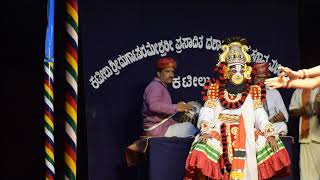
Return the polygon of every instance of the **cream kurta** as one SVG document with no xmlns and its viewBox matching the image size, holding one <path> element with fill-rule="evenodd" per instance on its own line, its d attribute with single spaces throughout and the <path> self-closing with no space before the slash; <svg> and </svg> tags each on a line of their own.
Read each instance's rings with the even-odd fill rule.
<svg viewBox="0 0 320 180">
<path fill-rule="evenodd" d="M 310 118 L 309 127 L 309 134 L 308 138 L 300 139 L 301 129 L 301 123 L 302 119 L 300 116 L 299 131 L 300 153 L 300 180 L 320 180 L 320 153 L 319 155 L 320 149 L 320 127 L 319 120 L 316 115 Z M 289 108 L 289 110 L 297 109 L 301 109 L 302 99 L 302 95 L 303 89 L 297 89 L 293 94 Z M 313 105 L 316 94 L 320 92 L 320 88 L 316 88 L 311 91 L 310 98 L 309 102 Z"/>
<path fill-rule="evenodd" d="M 266 96 L 267 106 L 268 110 L 269 120 L 278 113 L 281 112 L 283 113 L 284 117 L 285 117 L 285 122 L 284 122 L 279 122 L 273 123 L 274 132 L 278 134 L 285 135 L 287 134 L 288 130 L 286 123 L 284 123 L 287 122 L 288 122 L 288 116 L 289 116 L 286 108 L 280 93 L 277 89 L 266 89 Z"/>
</svg>

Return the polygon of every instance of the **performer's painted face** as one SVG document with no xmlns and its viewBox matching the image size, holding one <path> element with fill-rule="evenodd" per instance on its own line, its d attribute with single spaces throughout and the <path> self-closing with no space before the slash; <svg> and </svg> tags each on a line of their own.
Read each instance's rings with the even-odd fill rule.
<svg viewBox="0 0 320 180">
<path fill-rule="evenodd" d="M 230 66 L 229 77 L 230 80 L 233 84 L 238 85 L 242 84 L 244 81 L 244 71 L 245 73 L 244 66 L 241 64 L 237 64 Z"/>
<path fill-rule="evenodd" d="M 175 69 L 171 67 L 167 68 L 165 68 L 160 71 L 157 72 L 157 75 L 160 80 L 164 83 L 167 84 L 171 84 L 173 80 L 175 71 Z"/>
</svg>

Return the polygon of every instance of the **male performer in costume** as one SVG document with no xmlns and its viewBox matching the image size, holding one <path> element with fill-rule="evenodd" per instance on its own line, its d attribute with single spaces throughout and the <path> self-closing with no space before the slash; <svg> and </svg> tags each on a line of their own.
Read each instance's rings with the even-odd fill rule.
<svg viewBox="0 0 320 180">
<path fill-rule="evenodd" d="M 266 100 L 263 104 L 263 106 L 267 113 L 268 113 L 269 119 L 273 126 L 274 132 L 280 135 L 286 135 L 288 132 L 288 130 L 286 122 L 288 122 L 288 113 L 280 93 L 278 90 L 274 89 L 270 89 L 266 88 Z M 255 72 L 254 79 L 254 83 L 259 85 L 264 86 L 264 81 L 268 78 L 270 77 L 269 68 L 269 67 L 268 63 L 256 63 L 253 65 L 253 69 Z"/>
<path fill-rule="evenodd" d="M 221 179 L 225 180 L 234 179 L 242 179 L 249 180 L 268 179 L 275 175 L 279 175 L 283 173 L 287 174 L 290 168 L 290 159 L 288 153 L 280 139 L 275 134 L 266 112 L 263 107 L 263 100 L 265 96 L 260 86 L 255 85 L 251 85 L 251 78 L 250 74 L 252 69 L 249 65 L 251 61 L 250 55 L 245 52 L 249 49 L 245 44 L 245 40 L 238 38 L 224 40 L 222 48 L 223 52 L 219 56 L 219 61 L 216 69 L 220 75 L 219 78 L 208 83 L 205 87 L 206 91 L 204 99 L 206 100 L 204 106 L 201 110 L 199 116 L 198 123 L 201 133 L 197 135 L 192 145 L 190 152 L 186 161 L 186 174 L 185 179 L 198 179 L 204 176 L 213 179 Z"/>
<path fill-rule="evenodd" d="M 291 118 L 300 118 L 299 127 L 299 132 L 300 154 L 300 180 L 319 180 L 320 178 L 320 125 L 319 121 L 320 109 L 319 102 L 320 104 L 320 88 L 316 88 L 314 89 L 296 89 L 293 94 L 289 108 L 289 113 Z"/>
<path fill-rule="evenodd" d="M 170 137 L 174 136 L 181 137 L 185 137 L 194 135 L 198 132 L 197 128 L 193 126 L 190 122 L 177 123 L 172 117 L 175 113 L 180 112 L 184 112 L 192 109 L 191 105 L 184 102 L 180 102 L 177 104 L 173 104 L 169 92 L 167 88 L 172 82 L 177 65 L 175 60 L 169 57 L 159 58 L 156 65 L 157 75 L 153 80 L 146 88 L 144 92 L 143 99 L 143 108 L 142 112 L 144 120 L 144 129 L 147 136 L 163 136 Z"/>
</svg>

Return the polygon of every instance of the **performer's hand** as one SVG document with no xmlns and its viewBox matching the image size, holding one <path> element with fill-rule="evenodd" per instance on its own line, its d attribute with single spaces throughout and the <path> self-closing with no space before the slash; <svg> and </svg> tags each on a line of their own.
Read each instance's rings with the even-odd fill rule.
<svg viewBox="0 0 320 180">
<path fill-rule="evenodd" d="M 185 112 L 192 109 L 192 105 L 184 102 L 179 102 L 176 106 L 178 112 Z"/>
<path fill-rule="evenodd" d="M 268 135 L 267 140 L 270 145 L 272 150 L 275 152 L 278 150 L 278 146 L 276 141 L 275 136 L 269 136 Z"/>
<path fill-rule="evenodd" d="M 208 138 L 210 138 L 211 134 L 209 133 L 205 133 L 199 136 L 199 141 L 206 142 L 207 142 Z"/>
<path fill-rule="evenodd" d="M 264 83 L 268 86 L 269 89 L 283 88 L 286 87 L 286 86 L 288 82 L 288 78 L 283 75 L 279 75 L 281 76 L 277 77 L 266 79 Z"/>
<path fill-rule="evenodd" d="M 281 72 L 282 74 L 283 72 L 285 77 L 287 75 L 291 81 L 292 80 L 302 78 L 301 76 L 303 75 L 298 71 L 294 71 L 287 67 L 284 67 L 282 66 L 278 68 Z"/>
</svg>

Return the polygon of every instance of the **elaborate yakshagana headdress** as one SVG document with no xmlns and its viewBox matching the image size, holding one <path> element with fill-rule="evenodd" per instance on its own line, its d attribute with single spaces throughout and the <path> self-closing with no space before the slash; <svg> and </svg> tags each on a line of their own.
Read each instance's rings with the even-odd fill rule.
<svg viewBox="0 0 320 180">
<path fill-rule="evenodd" d="M 218 63 L 214 69 L 218 74 L 218 79 L 212 79 L 208 80 L 203 88 L 202 94 L 204 95 L 203 100 L 205 101 L 216 98 L 219 98 L 221 105 L 228 109 L 236 109 L 241 107 L 245 100 L 251 89 L 259 89 L 252 84 L 251 75 L 255 75 L 255 71 L 252 71 L 251 62 L 251 56 L 246 52 L 250 49 L 246 45 L 246 40 L 243 38 L 234 37 L 236 38 L 229 38 L 223 41 L 221 48 L 222 52 L 219 55 Z M 225 80 L 229 78 L 230 67 L 234 66 L 235 64 L 237 66 L 237 73 L 230 73 L 230 75 L 236 75 L 240 73 L 242 76 L 242 82 L 238 84 L 229 81 L 232 81 L 232 77 L 227 81 Z M 261 97 L 261 101 L 264 102 L 265 100 L 265 90 L 264 85 L 259 87 L 261 87 L 261 91 L 253 91 L 261 93 L 260 95 L 255 97 Z M 241 68 L 239 72 L 239 67 Z M 233 90 L 233 92 L 228 90 Z M 244 72 L 241 71 L 244 70 Z"/>
<path fill-rule="evenodd" d="M 245 71 L 244 76 L 247 79 L 251 79 L 250 75 L 252 70 L 252 68 L 247 64 L 251 63 L 251 56 L 246 52 L 250 49 L 246 45 L 246 41 L 244 38 L 234 37 L 233 38 L 229 38 L 223 41 L 222 42 L 221 50 L 223 51 L 219 56 L 217 66 L 219 70 L 218 71 L 220 74 L 223 73 L 223 78 L 226 79 L 228 78 L 228 73 L 230 70 L 230 66 L 239 64 L 244 66 Z"/>
</svg>

